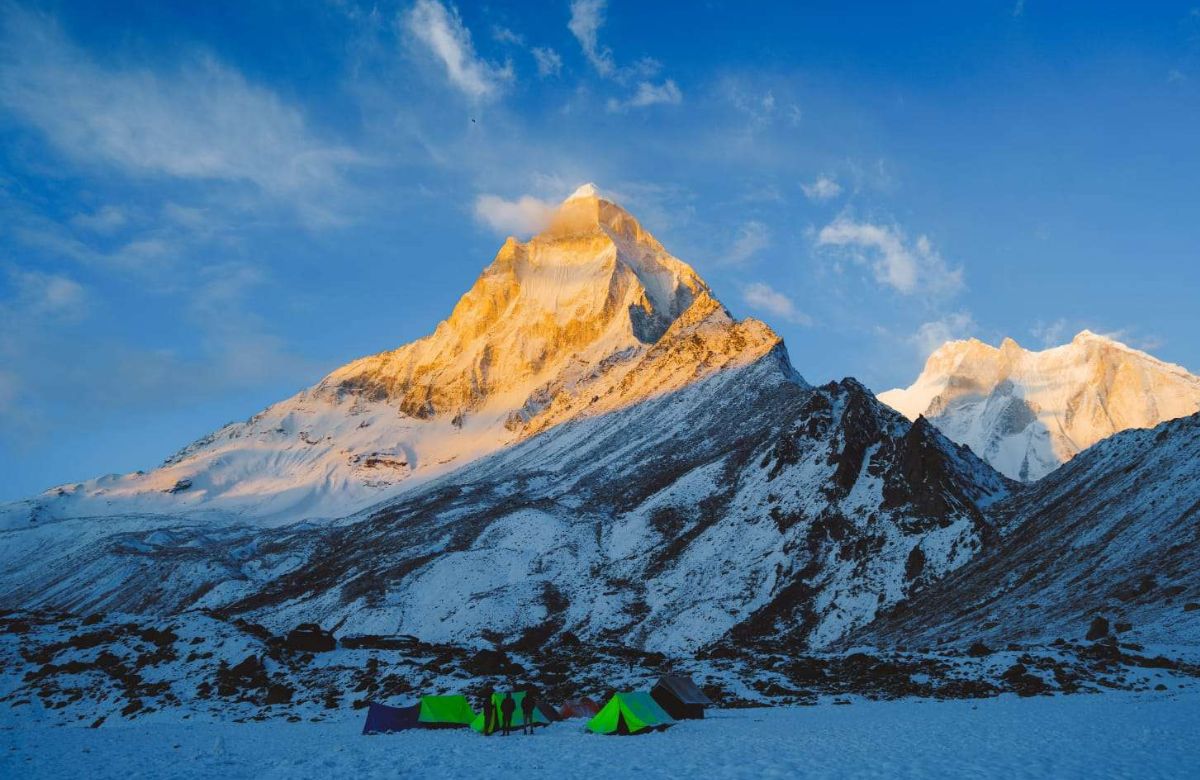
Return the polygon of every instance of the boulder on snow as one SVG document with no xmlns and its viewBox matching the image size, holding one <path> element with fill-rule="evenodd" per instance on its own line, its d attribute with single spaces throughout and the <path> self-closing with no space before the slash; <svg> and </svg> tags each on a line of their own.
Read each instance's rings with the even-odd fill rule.
<svg viewBox="0 0 1200 780">
<path fill-rule="evenodd" d="M 223 697 L 232 697 L 248 691 L 266 689 L 271 684 L 261 660 L 256 655 L 251 655 L 232 667 L 222 660 L 216 672 L 217 694 Z"/>
<path fill-rule="evenodd" d="M 292 687 L 282 683 L 273 683 L 268 687 L 265 703 L 268 705 L 290 703 L 294 694 L 294 690 Z"/>
<path fill-rule="evenodd" d="M 978 640 L 967 649 L 967 655 L 973 657 L 982 657 L 990 655 L 992 651 L 989 647 Z"/>
<path fill-rule="evenodd" d="M 331 632 L 323 630 L 318 624 L 306 623 L 300 625 L 289 633 L 284 642 L 284 646 L 290 649 L 311 652 L 325 652 L 334 650 L 337 644 L 336 640 Z"/>
<path fill-rule="evenodd" d="M 1018 662 L 1012 666 L 1001 675 L 1001 679 L 1008 683 L 1019 696 L 1024 697 L 1037 695 L 1048 692 L 1050 688 L 1040 677 L 1030 674 L 1026 666 Z"/>
<path fill-rule="evenodd" d="M 189 490 L 193 485 L 192 479 L 184 478 L 179 480 L 169 489 L 166 492 L 170 494 L 177 494 Z"/>
<path fill-rule="evenodd" d="M 1087 641 L 1095 641 L 1103 638 L 1109 636 L 1109 622 L 1104 616 L 1096 616 L 1092 621 L 1085 637 Z"/>
</svg>

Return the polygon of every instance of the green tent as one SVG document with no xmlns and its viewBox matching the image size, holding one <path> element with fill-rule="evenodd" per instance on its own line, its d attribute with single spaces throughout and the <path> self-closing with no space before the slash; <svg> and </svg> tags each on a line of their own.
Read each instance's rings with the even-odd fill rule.
<svg viewBox="0 0 1200 780">
<path fill-rule="evenodd" d="M 597 734 L 635 734 L 650 730 L 665 728 L 676 723 L 647 692 L 625 692 L 615 694 L 586 725 L 588 729 Z"/>
<path fill-rule="evenodd" d="M 470 724 L 477 718 L 466 697 L 461 695 L 445 695 L 443 696 L 424 696 L 420 698 L 418 720 L 421 724 L 451 726 L 465 726 Z"/>
<path fill-rule="evenodd" d="M 524 718 L 521 703 L 525 695 L 525 691 L 513 691 L 512 695 L 515 706 L 512 723 L 513 728 L 521 728 L 524 724 Z M 489 724 L 488 734 L 494 733 L 500 729 L 500 707 L 506 695 L 502 691 L 492 694 L 492 700 L 495 710 L 494 722 Z M 539 707 L 535 704 L 531 719 L 534 726 L 548 725 L 550 721 L 543 713 Z M 480 733 L 484 733 L 484 715 L 480 712 L 471 723 L 471 728 Z"/>
</svg>

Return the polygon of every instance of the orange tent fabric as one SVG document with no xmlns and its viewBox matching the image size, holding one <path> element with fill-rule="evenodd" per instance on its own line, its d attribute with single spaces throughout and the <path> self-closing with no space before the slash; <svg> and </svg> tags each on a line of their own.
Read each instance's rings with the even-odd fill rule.
<svg viewBox="0 0 1200 780">
<path fill-rule="evenodd" d="M 586 697 L 578 699 L 573 699 L 566 702 L 559 708 L 559 713 L 563 719 L 584 718 L 590 718 L 599 713 L 600 705 L 591 698 Z"/>
</svg>

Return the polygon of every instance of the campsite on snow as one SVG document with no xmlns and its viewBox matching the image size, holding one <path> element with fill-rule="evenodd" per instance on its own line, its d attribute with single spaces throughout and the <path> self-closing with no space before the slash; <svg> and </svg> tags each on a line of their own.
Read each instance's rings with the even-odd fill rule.
<svg viewBox="0 0 1200 780">
<path fill-rule="evenodd" d="M 850 379 L 814 387 L 795 372 L 781 339 L 760 321 L 732 319 L 693 270 L 672 256 L 626 211 L 588 185 L 563 202 L 549 228 L 524 244 L 510 240 L 432 337 L 340 368 L 311 389 L 198 441 L 154 471 L 79 483 L 6 507 L 0 690 L 9 770 L 48 777 L 71 766 L 37 753 L 52 726 L 86 727 L 160 751 L 187 743 L 201 766 L 231 761 L 223 735 L 212 753 L 171 724 L 279 725 L 260 732 L 270 749 L 292 755 L 296 737 L 321 723 L 425 750 L 469 750 L 453 740 L 519 737 L 527 720 L 542 736 L 625 735 L 666 740 L 664 762 L 738 735 L 764 753 L 746 776 L 799 759 L 758 743 L 848 705 L 865 711 L 857 730 L 901 712 L 869 702 L 974 702 L 1002 713 L 1017 731 L 1057 723 L 1078 705 L 984 704 L 991 700 L 1105 692 L 1104 717 L 1118 718 L 1121 701 L 1159 726 L 1147 744 L 1172 772 L 1199 705 L 1197 545 L 1179 542 L 1179 530 L 1196 524 L 1200 414 L 1115 433 L 1032 484 L 1011 480 L 920 416 L 912 423 Z M 1200 402 L 1200 380 L 1116 342 L 1085 333 L 1056 357 L 1110 378 L 1110 417 L 1134 362 L 1142 382 L 1156 373 Z M 1069 752 L 1045 747 L 1045 773 L 1079 771 L 1102 746 L 1094 733 Z M 569 310 L 595 324 L 584 330 L 545 324 L 571 294 Z M 257 479 L 287 482 L 286 494 L 243 490 Z M 507 367 L 491 382 L 477 382 L 480 361 Z M 835 775 L 867 759 L 849 753 L 826 768 Z M 286 521 L 337 506 L 344 519 Z M 535 364 L 520 357 L 551 328 Z M 341 769 L 381 760 L 351 751 Z M 102 738 L 78 741 L 84 751 L 114 749 Z M 146 772 L 170 776 L 174 769 L 149 762 Z M 560 754 L 537 766 L 566 767 Z M 899 750 L 913 735 L 890 734 Z"/>
<path fill-rule="evenodd" d="M 1200 10 L 1060 4 L 704 3 L 561 0 L 533 6 L 501 0 L 349 0 L 291 3 L 0 1 L 0 778 L 421 777 L 1189 777 L 1200 767 L 1200 352 L 1196 315 L 1200 98 Z"/>
</svg>

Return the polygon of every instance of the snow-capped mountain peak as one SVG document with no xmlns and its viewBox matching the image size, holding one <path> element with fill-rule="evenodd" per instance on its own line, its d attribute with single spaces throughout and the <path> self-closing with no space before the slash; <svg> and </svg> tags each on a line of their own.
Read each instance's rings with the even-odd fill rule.
<svg viewBox="0 0 1200 780">
<path fill-rule="evenodd" d="M 565 202 L 581 199 L 595 199 L 599 197 L 599 188 L 593 183 L 589 182 L 579 186 L 566 200 Z"/>
<path fill-rule="evenodd" d="M 719 642 L 778 637 L 797 647 L 823 647 L 971 559 L 988 540 L 984 509 L 1010 493 L 1009 482 L 923 421 L 911 425 L 853 379 L 812 388 L 792 369 L 779 336 L 758 320 L 735 321 L 691 267 L 672 256 L 622 207 L 586 187 L 561 204 L 546 230 L 525 242 L 509 239 L 448 316 L 426 338 L 340 367 L 312 388 L 191 445 L 156 471 L 67 486 L 9 512 L 11 549 L 0 577 L 0 603 L 142 612 L 212 608 L 281 630 L 299 622 L 318 622 L 352 632 L 413 634 L 429 641 L 483 642 L 498 635 L 530 642 L 564 632 L 678 653 Z M 231 522 L 196 522 L 202 510 L 224 514 Z"/>
<path fill-rule="evenodd" d="M 412 485 L 572 418 L 623 408 L 697 381 L 721 369 L 747 364 L 782 346 L 770 328 L 754 320 L 735 322 L 692 268 L 669 253 L 631 214 L 586 183 L 561 204 L 545 230 L 524 243 L 510 237 L 453 310 L 428 336 L 389 351 L 355 360 L 331 373 L 313 387 L 272 406 L 243 423 L 232 424 L 190 445 L 153 472 L 110 477 L 55 488 L 35 499 L 0 509 L 0 525 L 18 526 L 57 517 L 138 512 L 163 513 L 204 510 L 281 522 L 347 515 Z"/>
<path fill-rule="evenodd" d="M 1067 344 L 1039 351 L 1026 350 L 1009 337 L 997 348 L 975 339 L 946 342 L 931 354 L 920 376 L 910 387 L 883 392 L 879 398 L 912 419 L 922 414 L 956 442 L 966 444 L 1003 474 L 1023 480 L 1036 480 L 1096 442 L 1124 429 L 1145 428 L 1200 411 L 1200 379 L 1180 366 L 1167 363 L 1105 335 L 1083 329 Z"/>
</svg>

